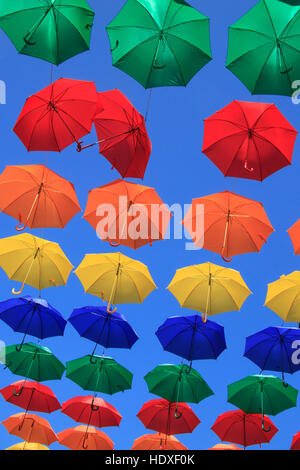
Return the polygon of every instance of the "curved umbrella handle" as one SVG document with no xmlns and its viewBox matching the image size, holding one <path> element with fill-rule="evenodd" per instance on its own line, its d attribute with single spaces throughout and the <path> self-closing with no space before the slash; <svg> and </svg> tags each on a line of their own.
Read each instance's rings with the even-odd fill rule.
<svg viewBox="0 0 300 470">
<path fill-rule="evenodd" d="M 289 386 L 289 384 L 283 381 L 282 383 L 284 387 L 284 388 L 288 388 Z"/>
<path fill-rule="evenodd" d="M 15 295 L 20 295 L 22 292 L 24 288 L 25 284 L 26 283 L 23 283 L 19 291 L 15 291 L 17 290 L 14 288 L 12 290 L 12 294 Z"/>
<path fill-rule="evenodd" d="M 227 262 L 225 263 L 230 263 L 232 261 L 232 257 L 226 258 L 223 254 L 222 257 L 223 261 Z"/>
<path fill-rule="evenodd" d="M 36 42 L 32 42 L 27 39 L 27 38 L 30 34 L 29 32 L 23 39 L 27 46 L 28 45 L 32 46 L 36 45 Z"/>
<path fill-rule="evenodd" d="M 119 45 L 119 41 L 117 39 L 115 47 L 110 49 L 111 52 L 115 51 Z"/>
<path fill-rule="evenodd" d="M 91 410 L 94 412 L 100 411 L 99 410 L 100 407 L 98 406 L 94 406 L 93 402 L 91 405 Z"/>
<path fill-rule="evenodd" d="M 244 165 L 245 170 L 247 170 L 247 171 L 252 173 L 254 170 L 255 169 L 251 167 L 250 169 L 248 166 L 248 162 L 249 161 L 245 160 Z"/>
<path fill-rule="evenodd" d="M 203 323 L 207 323 L 207 313 L 203 313 L 202 315 L 202 319 Z"/>
<path fill-rule="evenodd" d="M 97 362 L 97 358 L 94 362 L 93 358 L 93 354 L 91 357 L 90 355 L 90 363 L 94 365 L 97 364 L 98 360 Z"/>
<path fill-rule="evenodd" d="M 15 227 L 17 231 L 21 231 L 25 230 L 26 226 L 23 224 L 22 223 L 22 214 L 19 214 L 19 224 Z"/>
<path fill-rule="evenodd" d="M 49 282 L 53 284 L 55 287 L 59 287 L 57 283 L 54 279 L 49 279 Z"/>
<path fill-rule="evenodd" d="M 267 428 L 265 428 L 264 423 L 264 421 L 262 421 L 262 430 L 267 433 L 271 431 L 271 427 Z"/>
<path fill-rule="evenodd" d="M 87 439 L 86 436 L 83 441 L 82 448 L 85 450 L 89 449 L 88 448 L 88 444 L 86 443 Z"/>
<path fill-rule="evenodd" d="M 17 397 L 21 396 L 22 393 L 24 388 L 24 386 L 23 384 L 19 392 L 17 393 L 14 388 L 13 392 L 13 395 Z"/>
<path fill-rule="evenodd" d="M 110 246 L 114 247 L 118 247 L 122 244 L 120 243 L 115 243 L 111 241 L 109 241 Z"/>
<path fill-rule="evenodd" d="M 175 414 L 174 416 L 176 420 L 180 419 L 182 416 L 182 412 L 178 412 L 177 403 L 176 405 Z"/>
<path fill-rule="evenodd" d="M 117 311 L 117 307 L 116 307 L 112 310 L 110 310 L 111 303 L 109 302 L 107 306 L 107 312 L 110 313 L 115 313 Z"/>
<path fill-rule="evenodd" d="M 83 141 L 78 141 L 77 144 L 77 150 L 76 148 L 77 152 L 81 152 L 82 150 L 82 145 Z"/>
<path fill-rule="evenodd" d="M 191 361 L 189 366 L 188 369 L 185 370 L 185 374 L 189 375 L 191 373 L 192 365 L 192 361 Z"/>
<path fill-rule="evenodd" d="M 100 294 L 100 298 L 101 298 L 104 303 L 105 301 L 105 296 L 104 291 L 101 291 Z"/>
<path fill-rule="evenodd" d="M 15 348 L 17 352 L 20 352 L 22 348 L 23 344 L 22 342 L 21 344 L 16 346 L 16 348 Z"/>
</svg>

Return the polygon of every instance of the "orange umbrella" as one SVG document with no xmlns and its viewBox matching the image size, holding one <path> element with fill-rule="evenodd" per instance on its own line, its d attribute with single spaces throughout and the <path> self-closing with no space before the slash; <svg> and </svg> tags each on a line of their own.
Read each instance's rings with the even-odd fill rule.
<svg viewBox="0 0 300 470">
<path fill-rule="evenodd" d="M 67 429 L 59 433 L 58 434 L 58 440 L 60 444 L 74 450 L 114 450 L 114 444 L 110 438 L 103 432 L 93 427 L 80 425 L 76 427 Z"/>
<path fill-rule="evenodd" d="M 9 434 L 15 435 L 21 438 L 26 442 L 41 443 L 39 444 L 49 445 L 54 442 L 57 441 L 57 437 L 50 424 L 47 420 L 38 416 L 34 414 L 19 413 L 9 417 L 9 418 L 2 422 Z"/>
<path fill-rule="evenodd" d="M 0 206 L 3 212 L 19 220 L 19 225 L 16 227 L 18 231 L 23 230 L 27 226 L 31 228 L 48 227 L 57 227 L 62 228 L 68 223 L 71 218 L 81 210 L 74 188 L 73 184 L 60 176 L 43 165 L 25 165 L 21 166 L 7 166 L 0 176 Z"/>
<path fill-rule="evenodd" d="M 296 255 L 300 255 L 300 218 L 288 231 L 290 237 L 292 241 L 294 249 L 294 254 Z"/>
<path fill-rule="evenodd" d="M 171 217 L 171 213 L 153 188 L 152 188 L 119 179 L 115 181 L 90 191 L 86 208 L 83 216 L 94 228 L 102 240 L 109 241 L 112 246 L 118 246 L 121 244 L 136 249 L 151 242 L 163 239 Z"/>
<path fill-rule="evenodd" d="M 230 450 L 228 451 L 234 450 L 238 451 L 239 450 L 243 450 L 243 449 L 235 445 L 231 444 L 225 444 L 219 443 L 221 444 L 217 444 L 211 448 L 207 449 L 210 450 Z"/>
<path fill-rule="evenodd" d="M 146 434 L 136 439 L 132 447 L 132 450 L 159 450 L 157 451 L 166 450 L 180 450 L 178 451 L 189 450 L 185 446 L 178 441 L 178 439 L 173 436 L 167 436 L 163 434 L 157 433 L 155 434 Z"/>
<path fill-rule="evenodd" d="M 274 230 L 261 203 L 238 195 L 229 191 L 225 191 L 220 193 L 210 195 L 193 200 L 190 208 L 184 219 L 183 224 L 191 235 L 196 246 L 221 254 L 225 261 L 231 261 L 231 256 L 253 252 L 259 252 L 263 245 Z M 198 217 L 200 213 L 204 214 L 204 227 L 202 223 L 202 217 Z"/>
</svg>

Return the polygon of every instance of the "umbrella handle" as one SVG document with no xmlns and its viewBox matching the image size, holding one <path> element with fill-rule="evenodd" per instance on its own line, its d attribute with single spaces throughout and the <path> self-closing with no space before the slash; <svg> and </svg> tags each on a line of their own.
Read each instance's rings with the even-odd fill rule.
<svg viewBox="0 0 300 470">
<path fill-rule="evenodd" d="M 247 170 L 247 171 L 252 173 L 254 170 L 255 169 L 251 167 L 250 169 L 248 166 L 248 162 L 249 161 L 245 160 L 244 165 L 245 170 Z"/>
<path fill-rule="evenodd" d="M 77 144 L 77 150 L 76 148 L 77 152 L 81 152 L 82 150 L 82 145 L 83 141 L 78 141 Z"/>
<path fill-rule="evenodd" d="M 36 45 L 36 42 L 32 42 L 28 41 L 27 37 L 31 34 L 29 33 L 28 32 L 24 38 L 23 38 L 25 43 L 28 45 L 32 46 Z"/>
<path fill-rule="evenodd" d="M 87 445 L 86 441 L 87 440 L 85 436 L 82 446 L 82 448 L 85 450 L 89 449 L 88 448 L 88 443 Z"/>
<path fill-rule="evenodd" d="M 207 323 L 207 313 L 203 313 L 202 315 L 202 319 L 203 323 Z"/>
<path fill-rule="evenodd" d="M 288 388 L 289 386 L 289 384 L 283 381 L 282 383 L 285 388 Z"/>
<path fill-rule="evenodd" d="M 16 346 L 16 348 L 15 348 L 17 352 L 20 352 L 22 348 L 23 344 L 22 342 L 21 344 Z"/>
<path fill-rule="evenodd" d="M 55 287 L 59 287 L 57 283 L 54 279 L 49 279 L 49 282 L 53 284 Z"/>
<path fill-rule="evenodd" d="M 94 412 L 97 412 L 99 410 L 99 406 L 94 406 L 92 402 L 91 406 L 91 410 Z"/>
<path fill-rule="evenodd" d="M 109 302 L 107 306 L 107 313 L 115 313 L 117 311 L 117 307 L 116 307 L 112 310 L 110 310 L 111 303 Z"/>
<path fill-rule="evenodd" d="M 94 362 L 93 357 L 92 355 L 90 358 L 90 363 L 94 365 L 97 364 L 97 358 Z"/>
<path fill-rule="evenodd" d="M 232 257 L 227 258 L 223 255 L 222 254 L 222 259 L 226 262 L 228 263 L 232 261 Z"/>
<path fill-rule="evenodd" d="M 12 294 L 18 296 L 16 295 L 20 295 L 22 292 L 24 288 L 25 284 L 26 283 L 23 283 L 19 291 L 15 291 L 17 290 L 14 288 L 12 290 Z"/>
<path fill-rule="evenodd" d="M 118 45 L 119 47 L 119 42 L 117 39 L 115 47 L 110 49 L 111 53 L 112 52 L 117 49 Z"/>
<path fill-rule="evenodd" d="M 114 247 L 118 247 L 122 244 L 118 243 L 115 243 L 111 241 L 109 241 L 110 246 Z"/>
<path fill-rule="evenodd" d="M 17 397 L 21 396 L 22 393 L 24 388 L 24 385 L 23 385 L 20 390 L 21 391 L 17 393 L 14 388 L 13 392 L 13 395 Z"/>
<path fill-rule="evenodd" d="M 22 223 L 22 214 L 19 214 L 19 224 L 15 227 L 17 231 L 22 231 L 27 227 L 23 224 Z"/>
<path fill-rule="evenodd" d="M 264 421 L 262 421 L 262 430 L 267 433 L 271 431 L 271 427 L 267 428 L 264 427 Z"/>
</svg>

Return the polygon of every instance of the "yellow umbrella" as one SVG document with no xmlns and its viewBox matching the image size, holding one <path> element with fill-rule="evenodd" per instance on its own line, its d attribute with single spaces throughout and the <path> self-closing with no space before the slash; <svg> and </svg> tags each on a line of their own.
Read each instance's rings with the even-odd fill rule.
<svg viewBox="0 0 300 470">
<path fill-rule="evenodd" d="M 282 277 L 278 280 L 272 283 L 268 284 L 268 290 L 265 305 L 278 315 L 286 322 L 300 322 L 300 271 L 296 271 L 288 275 Z"/>
<path fill-rule="evenodd" d="M 15 236 L 0 239 L 0 265 L 10 279 L 23 283 L 21 288 L 17 293 L 14 288 L 12 292 L 16 295 L 21 293 L 25 284 L 32 286 L 40 290 L 55 285 L 65 285 L 73 266 L 63 252 L 59 245 L 56 243 L 41 239 L 30 234 L 26 233 Z"/>
<path fill-rule="evenodd" d="M 114 253 L 110 254 L 90 254 L 86 255 L 81 263 L 74 272 L 80 280 L 86 292 L 99 297 L 108 302 L 107 310 L 109 310 L 111 304 L 115 305 L 125 303 L 142 303 L 147 296 L 156 288 L 155 284 L 146 265 L 138 261 L 132 259 L 120 253 Z"/>
<path fill-rule="evenodd" d="M 229 311 L 240 310 L 245 300 L 251 293 L 238 271 L 208 263 L 190 266 L 177 270 L 173 279 L 167 288 L 176 298 L 181 306 L 201 312 L 203 312 L 203 321 L 207 322 L 207 315 L 213 315 Z"/>
<path fill-rule="evenodd" d="M 13 451 L 18 450 L 22 451 L 26 450 L 35 451 L 44 451 L 49 450 L 49 448 L 41 444 L 37 443 L 33 443 L 25 442 L 25 441 L 16 444 L 4 450 L 11 450 Z"/>
</svg>

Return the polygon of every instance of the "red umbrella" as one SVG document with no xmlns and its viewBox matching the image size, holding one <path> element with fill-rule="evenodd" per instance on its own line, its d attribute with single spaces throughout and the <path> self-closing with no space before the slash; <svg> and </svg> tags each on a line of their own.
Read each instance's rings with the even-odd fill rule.
<svg viewBox="0 0 300 470">
<path fill-rule="evenodd" d="M 300 450 L 300 431 L 296 433 L 293 437 L 292 445 L 291 446 L 290 450 Z"/>
<path fill-rule="evenodd" d="M 99 93 L 100 102 L 103 109 L 94 116 L 94 123 L 99 141 L 93 144 L 84 147 L 78 146 L 78 151 L 99 144 L 100 152 L 113 166 L 123 177 L 143 178 L 151 152 L 151 143 L 146 130 L 144 117 L 136 110 L 128 99 L 118 90 L 110 91 Z"/>
<path fill-rule="evenodd" d="M 50 388 L 37 382 L 20 380 L 0 390 L 0 392 L 6 401 L 24 409 L 27 411 L 33 411 L 38 412 L 51 413 L 61 408 L 61 406 L 56 397 Z"/>
<path fill-rule="evenodd" d="M 98 98 L 95 84 L 91 82 L 61 78 L 49 86 L 32 96 L 28 98 L 15 125 L 14 130 L 29 152 L 30 151 L 61 151 L 72 143 L 76 142 L 91 131 Z"/>
<path fill-rule="evenodd" d="M 229 176 L 252 179 L 261 181 L 275 172 L 286 166 L 291 164 L 292 156 L 297 132 L 277 108 L 274 104 L 235 101 L 205 120 L 204 131 L 203 153 L 220 169 L 225 176 Z"/>
<path fill-rule="evenodd" d="M 137 416 L 145 426 L 146 428 L 168 435 L 191 433 L 198 425 L 200 421 L 189 406 L 185 403 L 178 403 L 177 405 L 164 399 L 153 399 L 144 404 Z"/>
<path fill-rule="evenodd" d="M 248 414 L 240 410 L 225 412 L 219 416 L 211 429 L 216 433 L 221 440 L 242 445 L 245 447 L 265 443 L 269 443 L 274 436 L 278 431 L 278 430 L 271 420 L 266 415 L 264 418 L 266 422 L 266 428 L 270 428 L 270 432 L 265 432 L 262 428 L 261 424 L 262 420 L 262 416 L 259 414 Z"/>
<path fill-rule="evenodd" d="M 61 411 L 75 421 L 78 422 L 98 427 L 119 426 L 122 417 L 114 407 L 100 398 L 89 396 L 79 396 L 66 401 L 63 405 Z"/>
</svg>

